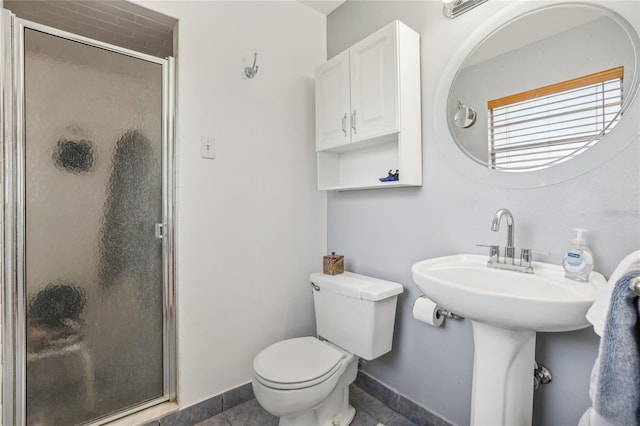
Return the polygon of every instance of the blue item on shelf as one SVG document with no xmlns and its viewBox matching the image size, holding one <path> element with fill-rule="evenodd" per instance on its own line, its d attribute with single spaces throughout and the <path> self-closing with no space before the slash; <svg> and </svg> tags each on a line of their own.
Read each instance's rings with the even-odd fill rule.
<svg viewBox="0 0 640 426">
<path fill-rule="evenodd" d="M 379 178 L 379 181 L 384 182 L 394 181 L 398 181 L 399 179 L 399 170 L 396 169 L 395 173 L 393 173 L 392 169 L 388 171 L 388 176 L 381 178 Z"/>
</svg>

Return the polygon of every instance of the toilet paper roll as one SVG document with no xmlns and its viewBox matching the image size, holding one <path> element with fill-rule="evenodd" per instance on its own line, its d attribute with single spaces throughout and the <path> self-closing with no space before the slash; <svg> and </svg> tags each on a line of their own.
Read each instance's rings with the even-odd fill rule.
<svg viewBox="0 0 640 426">
<path fill-rule="evenodd" d="M 418 320 L 426 323 L 435 327 L 441 326 L 444 321 L 444 316 L 439 314 L 441 307 L 427 297 L 421 296 L 415 301 L 413 309 L 413 317 Z"/>
</svg>

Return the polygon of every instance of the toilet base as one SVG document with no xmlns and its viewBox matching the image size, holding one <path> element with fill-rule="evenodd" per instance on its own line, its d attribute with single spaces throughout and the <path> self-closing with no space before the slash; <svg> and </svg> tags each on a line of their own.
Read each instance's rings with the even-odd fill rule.
<svg viewBox="0 0 640 426">
<path fill-rule="evenodd" d="M 355 416 L 356 412 L 355 408 L 348 404 L 347 410 L 337 415 L 330 419 L 322 421 L 316 416 L 314 412 L 309 412 L 294 416 L 281 417 L 279 421 L 279 426 L 298 426 L 303 425 L 326 426 L 345 426 L 350 425 Z"/>
<path fill-rule="evenodd" d="M 292 415 L 280 417 L 279 426 L 298 426 L 302 425 L 311 426 L 346 426 L 351 423 L 355 415 L 355 408 L 349 404 L 349 385 L 354 382 L 357 374 L 357 357 L 353 357 L 331 394 L 317 406 L 307 411 L 293 414 Z"/>
</svg>

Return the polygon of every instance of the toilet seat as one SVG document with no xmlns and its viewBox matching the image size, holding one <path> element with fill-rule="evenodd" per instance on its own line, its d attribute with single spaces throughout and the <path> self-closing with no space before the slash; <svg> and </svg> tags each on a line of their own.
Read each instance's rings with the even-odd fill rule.
<svg viewBox="0 0 640 426">
<path fill-rule="evenodd" d="M 313 337 L 301 337 L 278 342 L 263 350 L 254 360 L 253 366 L 256 380 L 266 386 L 274 389 L 285 390 L 301 389 L 314 386 L 325 381 L 339 370 L 347 354 L 328 344 L 320 341 Z"/>
</svg>

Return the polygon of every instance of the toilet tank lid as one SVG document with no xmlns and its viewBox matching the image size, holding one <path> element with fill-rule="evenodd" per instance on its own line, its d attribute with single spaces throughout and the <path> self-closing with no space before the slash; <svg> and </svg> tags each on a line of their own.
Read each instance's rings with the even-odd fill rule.
<svg viewBox="0 0 640 426">
<path fill-rule="evenodd" d="M 315 284 L 324 290 L 350 297 L 374 301 L 379 301 L 394 296 L 403 292 L 403 286 L 397 283 L 367 276 L 345 271 L 341 274 L 335 275 L 329 275 L 321 273 L 311 273 L 310 278 L 311 282 Z"/>
</svg>

